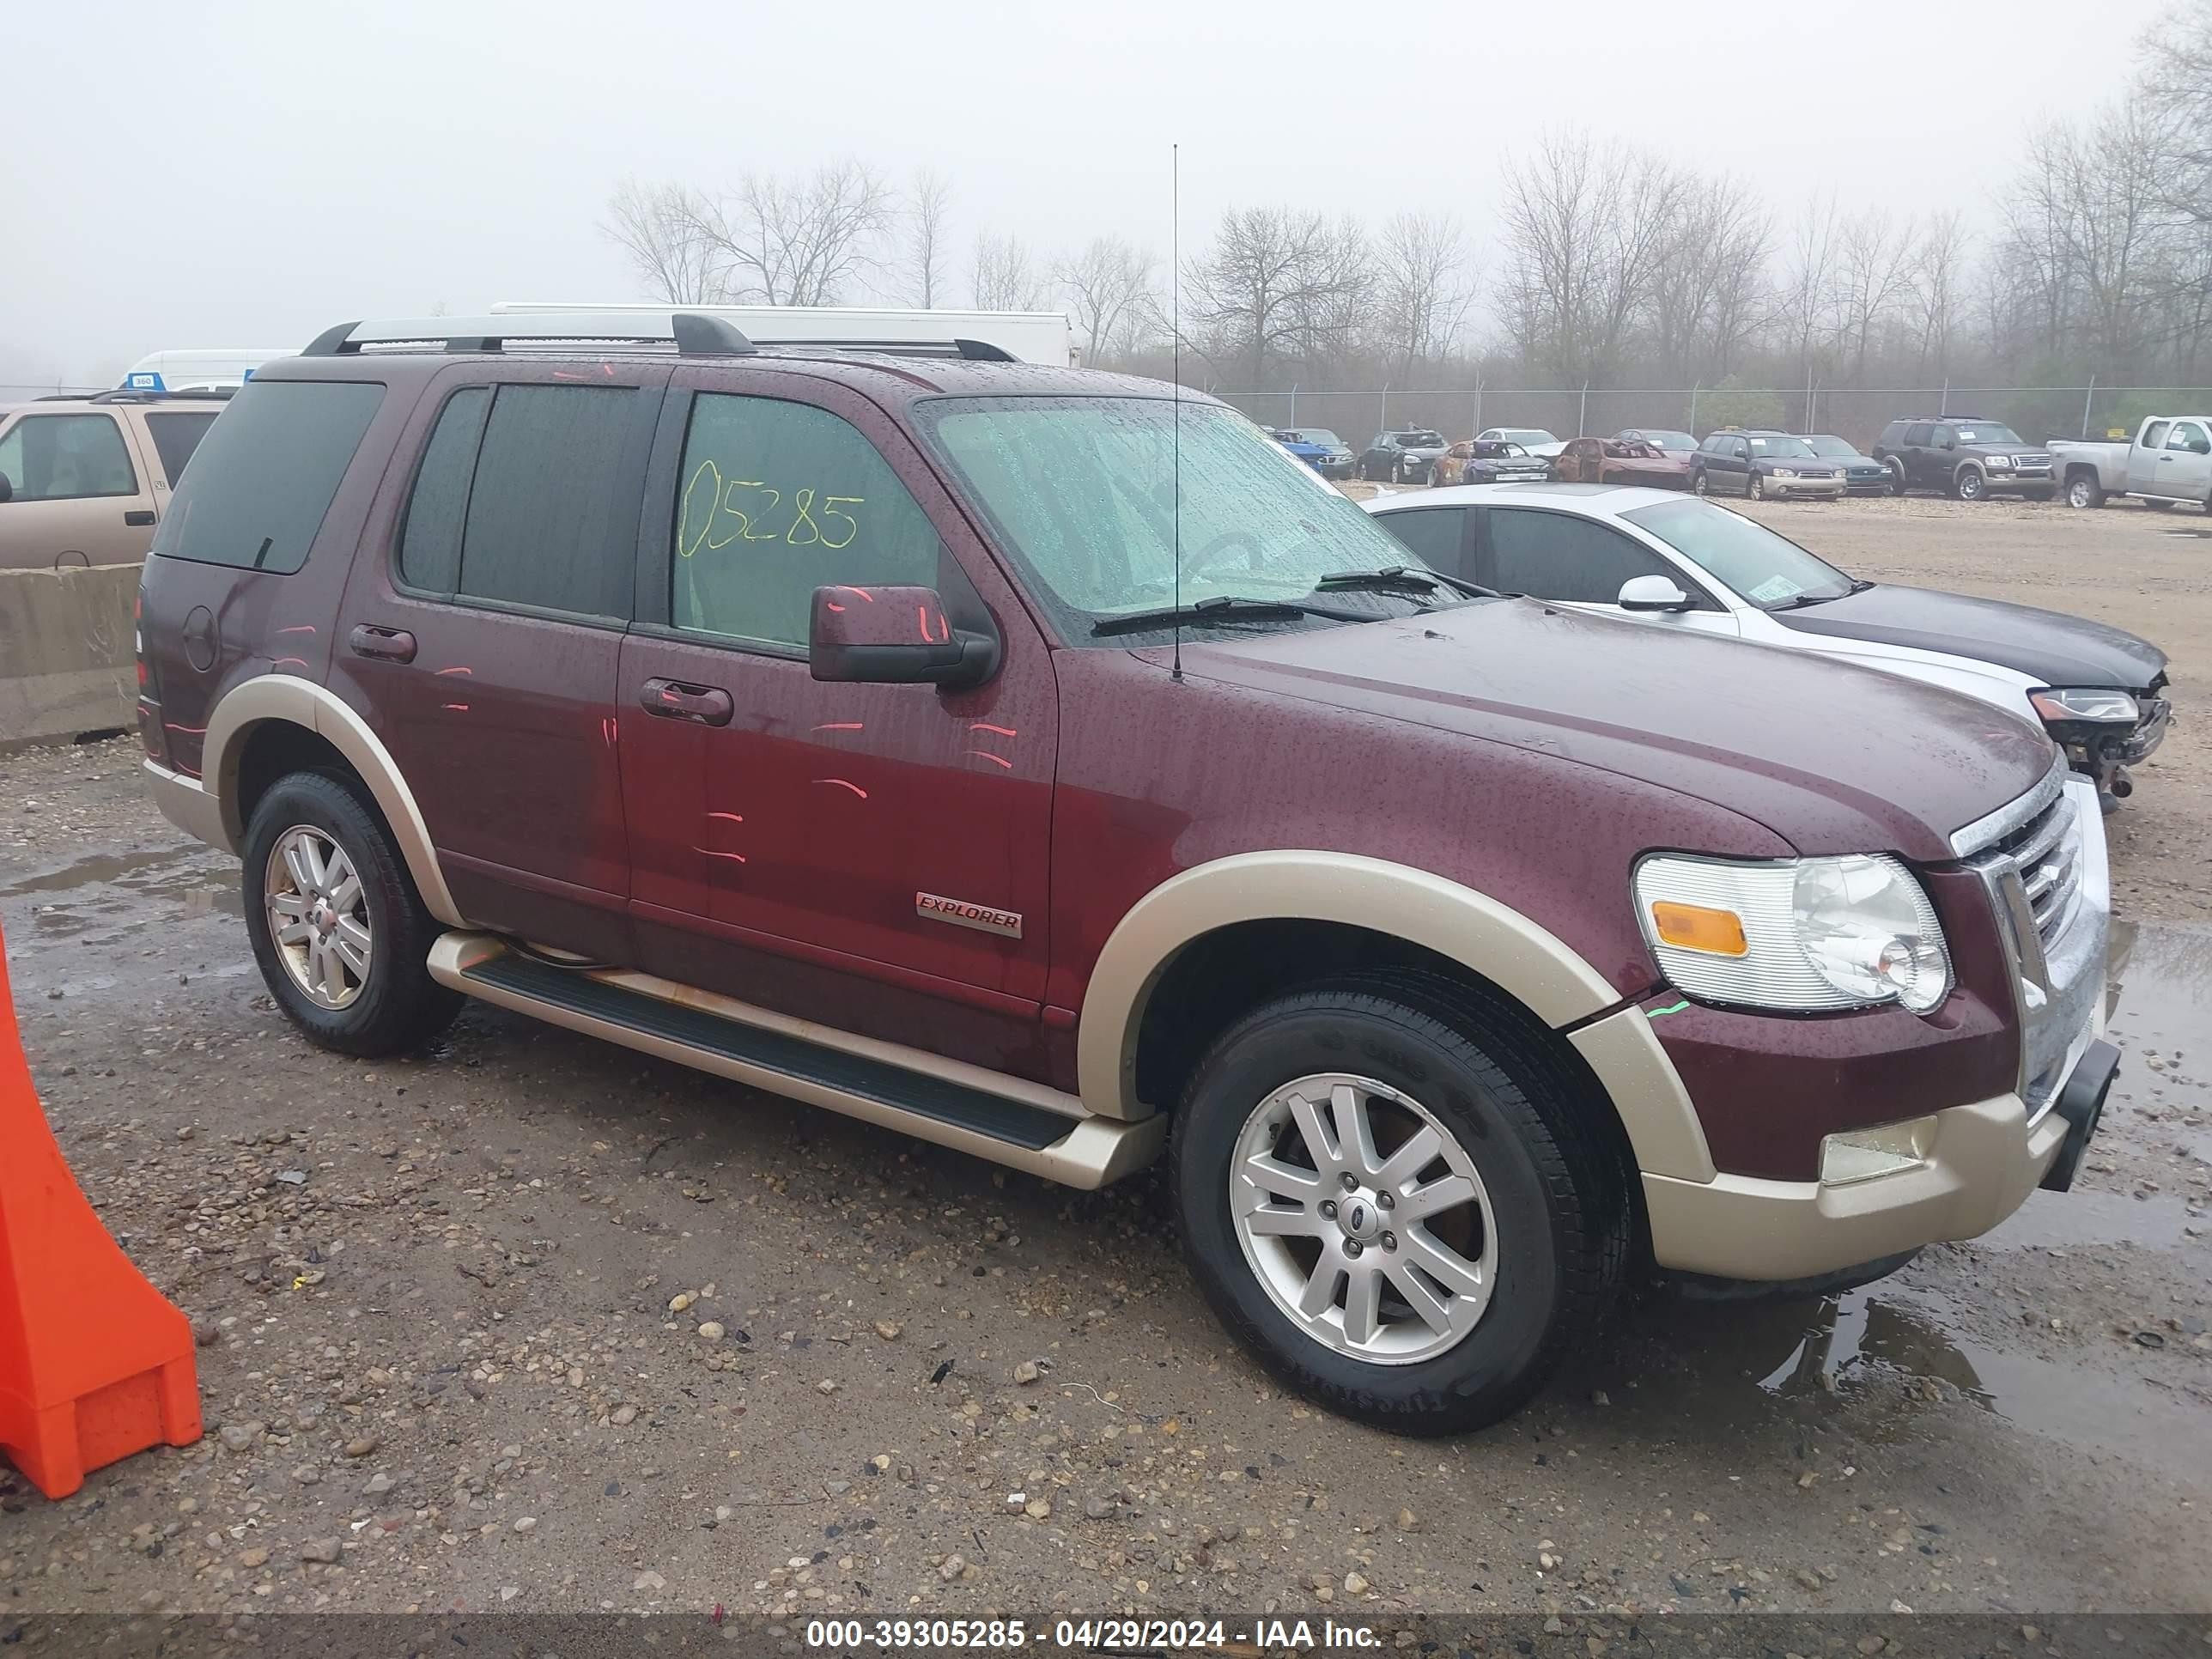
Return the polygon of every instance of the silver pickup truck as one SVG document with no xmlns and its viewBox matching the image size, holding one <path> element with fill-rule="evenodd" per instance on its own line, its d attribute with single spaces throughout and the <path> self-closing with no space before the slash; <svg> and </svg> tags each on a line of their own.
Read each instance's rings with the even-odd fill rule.
<svg viewBox="0 0 2212 1659">
<path fill-rule="evenodd" d="M 2162 507 L 2185 501 L 2212 510 L 2212 417 L 2203 416 L 2163 416 L 2145 419 L 2133 442 L 2053 441 L 2049 445 L 2060 488 L 2069 506 L 2084 508 L 2100 507 L 2109 496 L 2130 496 Z"/>
</svg>

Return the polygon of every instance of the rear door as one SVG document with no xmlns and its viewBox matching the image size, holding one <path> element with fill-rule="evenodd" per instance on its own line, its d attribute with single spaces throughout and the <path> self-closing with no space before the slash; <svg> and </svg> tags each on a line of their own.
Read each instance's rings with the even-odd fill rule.
<svg viewBox="0 0 2212 1659">
<path fill-rule="evenodd" d="M 679 367 L 655 455 L 651 521 L 641 546 L 638 621 L 623 651 L 616 716 L 635 876 L 631 905 L 641 967 L 778 1011 L 1021 1074 L 1043 1076 L 1040 1012 L 1048 962 L 1049 848 L 1058 712 L 1055 676 L 1044 639 L 920 452 L 884 411 L 854 389 L 802 374 Z M 822 683 L 811 677 L 806 642 L 813 590 L 847 586 L 849 604 L 873 604 L 882 586 L 935 586 L 955 627 L 996 627 L 1005 647 L 999 672 L 981 687 L 947 692 L 928 684 Z M 952 925 L 927 896 L 993 913 L 992 926 Z"/>
<path fill-rule="evenodd" d="M 118 414 L 110 410 L 88 408 L 18 413 L 0 427 L 0 474 L 9 481 L 9 500 L 0 502 L 0 568 L 45 568 L 60 565 L 132 563 L 143 558 L 154 537 L 157 510 L 149 473 Z"/>
<path fill-rule="evenodd" d="M 1735 636 L 1740 630 L 1735 616 L 1703 584 L 1674 563 L 1611 525 L 1571 513 L 1534 507 L 1492 506 L 1475 513 L 1474 580 L 1497 589 L 1607 615 L 1650 621 L 1692 631 Z M 1617 603 L 1620 589 L 1629 580 L 1649 575 L 1664 576 L 1696 601 L 1695 609 L 1679 612 L 1628 612 Z"/>
<path fill-rule="evenodd" d="M 334 641 L 330 685 L 375 726 L 412 787 L 456 903 L 477 924 L 602 959 L 629 959 L 629 863 L 613 714 L 621 641 L 630 616 L 645 466 L 669 368 L 649 362 L 616 360 L 588 367 L 474 362 L 441 374 L 417 405 L 387 485 L 388 504 L 356 562 Z"/>
<path fill-rule="evenodd" d="M 1906 428 L 1902 442 L 1902 461 L 1908 483 L 1924 486 L 1931 481 L 1929 457 L 1933 452 L 1935 428 L 1930 422 L 1916 422 Z"/>
</svg>

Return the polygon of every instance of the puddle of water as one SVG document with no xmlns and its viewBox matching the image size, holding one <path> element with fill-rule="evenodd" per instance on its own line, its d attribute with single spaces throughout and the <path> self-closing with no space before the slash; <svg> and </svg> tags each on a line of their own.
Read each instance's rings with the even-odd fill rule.
<svg viewBox="0 0 2212 1659">
<path fill-rule="evenodd" d="M 2005 1249 L 2057 1249 L 2123 1246 L 2160 1251 L 2175 1249 L 2183 1243 L 2190 1213 L 2181 1199 L 2160 1194 L 2140 1200 L 2124 1193 L 2095 1192 L 2078 1188 L 2067 1194 L 2035 1191 L 2022 1207 L 1996 1228 L 1973 1241 L 1977 1247 Z"/>
<path fill-rule="evenodd" d="M 2212 1483 L 2212 1440 L 2187 1402 L 2147 1382 L 1991 1349 L 1964 1337 L 1954 1307 L 1932 1292 L 1884 1282 L 1838 1296 L 1706 1304 L 1663 1297 L 1656 1304 L 1668 1351 L 1689 1359 L 1691 1376 L 1645 1380 L 1639 1392 L 1710 1422 L 1723 1433 L 1757 1400 L 1840 1401 L 1884 1378 L 1933 1378 L 1950 1385 L 1976 1406 L 2022 1430 L 2086 1450 L 2118 1455 L 2188 1478 Z"/>
<path fill-rule="evenodd" d="M 202 862 L 206 855 L 198 851 L 172 848 L 158 851 L 90 856 L 55 871 L 22 878 L 0 888 L 0 898 L 16 897 L 40 892 L 61 892 L 97 884 L 116 883 L 139 872 L 185 861 Z"/>
</svg>

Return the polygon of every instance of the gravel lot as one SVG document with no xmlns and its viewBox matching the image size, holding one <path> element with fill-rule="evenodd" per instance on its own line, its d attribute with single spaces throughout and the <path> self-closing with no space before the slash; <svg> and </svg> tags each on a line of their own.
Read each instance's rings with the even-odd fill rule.
<svg viewBox="0 0 2212 1659">
<path fill-rule="evenodd" d="M 82 1180 L 133 1256 L 198 1322 L 208 1438 L 117 1465 L 51 1504 L 0 1468 L 0 1614 L 153 1609 L 1079 1613 L 1289 1608 L 1347 1613 L 1759 1610 L 2000 1612 L 2212 1608 L 2212 946 L 2206 728 L 2212 721 L 2212 550 L 2194 516 L 1887 501 L 1759 509 L 1856 572 L 2075 608 L 2151 634 L 2173 653 L 2183 720 L 2113 826 L 2122 927 L 2115 1028 L 2130 1056 L 2081 1192 L 2043 1196 L 1990 1239 L 1931 1250 L 1895 1278 L 1844 1297 L 1715 1305 L 1653 1291 L 1528 1413 L 1482 1437 L 1413 1443 L 1358 1430 L 1283 1396 L 1223 1338 L 1186 1279 L 1153 1182 L 1079 1195 L 493 1011 L 472 1010 L 434 1054 L 366 1066 L 310 1051 L 271 1009 L 246 950 L 231 861 L 183 842 L 145 803 L 125 742 L 0 760 L 0 908 L 26 1040 L 48 1110 Z"/>
</svg>

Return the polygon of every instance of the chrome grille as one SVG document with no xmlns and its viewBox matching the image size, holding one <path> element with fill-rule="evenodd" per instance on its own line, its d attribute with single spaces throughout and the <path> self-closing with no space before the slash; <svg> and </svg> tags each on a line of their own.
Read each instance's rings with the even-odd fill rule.
<svg viewBox="0 0 2212 1659">
<path fill-rule="evenodd" d="M 2078 816 L 2070 802 L 2062 795 L 2027 823 L 1999 841 L 1995 849 L 2018 873 L 2039 939 L 2047 949 L 2070 922 L 2081 894 L 2083 871 L 2081 836 Z"/>
</svg>

